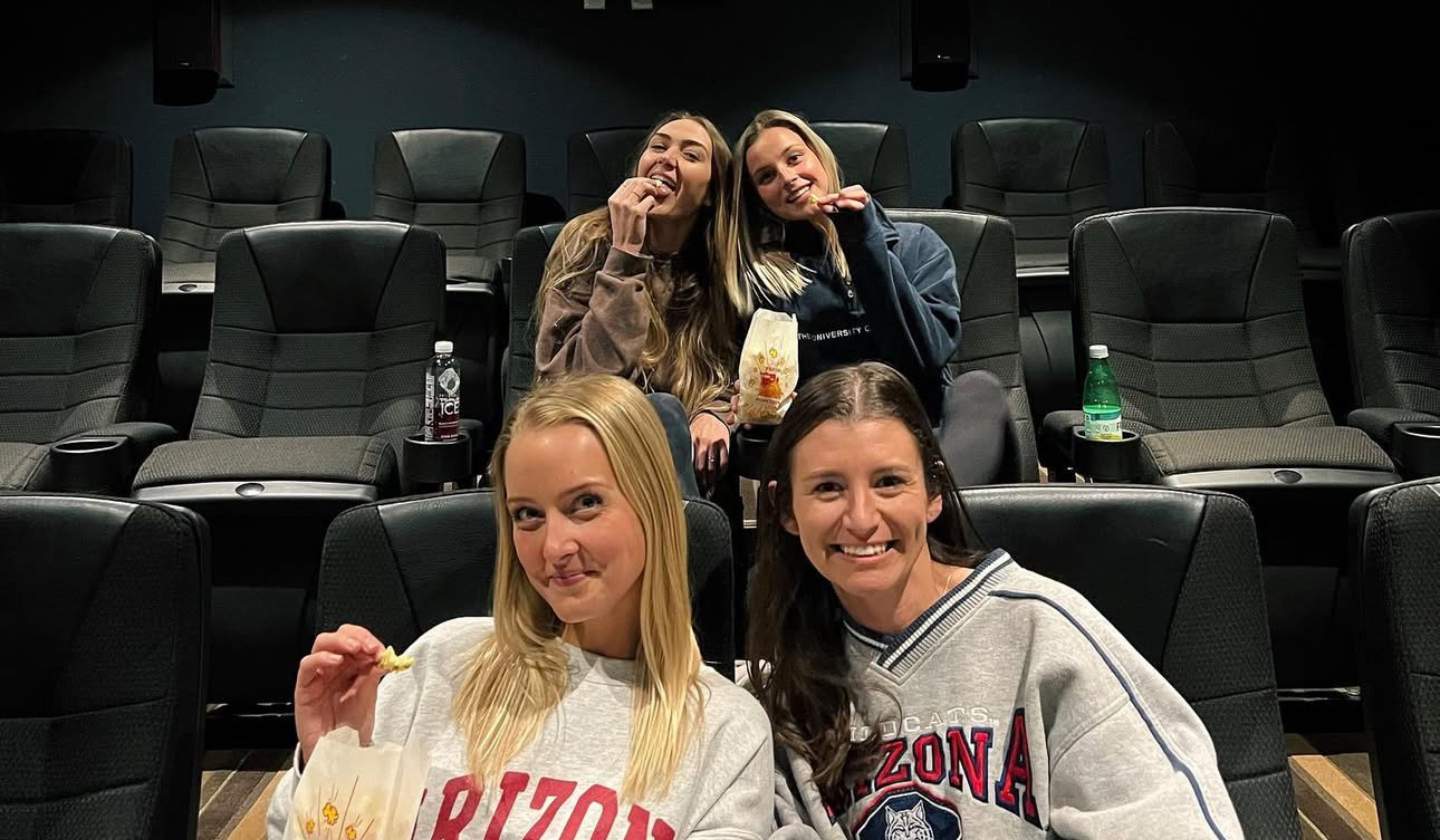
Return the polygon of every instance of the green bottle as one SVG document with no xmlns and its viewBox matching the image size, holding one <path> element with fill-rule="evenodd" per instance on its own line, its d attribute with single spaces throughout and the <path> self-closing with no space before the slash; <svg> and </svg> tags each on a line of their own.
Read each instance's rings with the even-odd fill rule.
<svg viewBox="0 0 1440 840">
<path fill-rule="evenodd" d="M 1088 350 L 1089 362 L 1088 372 L 1084 382 L 1082 404 L 1085 417 L 1085 434 L 1088 439 L 1118 441 L 1122 439 L 1121 426 L 1122 405 L 1119 388 L 1108 360 L 1109 353 L 1107 345 L 1091 345 Z"/>
</svg>

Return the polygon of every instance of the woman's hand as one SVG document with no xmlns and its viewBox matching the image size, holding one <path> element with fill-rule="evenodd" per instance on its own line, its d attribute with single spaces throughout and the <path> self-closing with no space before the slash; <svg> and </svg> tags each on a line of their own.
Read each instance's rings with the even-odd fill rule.
<svg viewBox="0 0 1440 840">
<path fill-rule="evenodd" d="M 839 192 L 818 197 L 813 205 L 818 212 L 829 214 L 833 214 L 840 211 L 862 211 L 871 200 L 871 196 L 862 186 L 852 185 L 844 188 Z"/>
<path fill-rule="evenodd" d="M 714 486 L 725 473 L 729 465 L 730 430 L 726 423 L 713 414 L 706 412 L 701 412 L 692 419 L 690 426 L 695 461 L 694 465 L 697 478 L 702 487 Z"/>
<path fill-rule="evenodd" d="M 344 624 L 337 631 L 318 635 L 310 653 L 301 660 L 294 694 L 294 713 L 302 760 L 307 762 L 320 736 L 341 727 L 348 726 L 359 732 L 361 745 L 369 745 L 374 726 L 378 685 L 384 672 L 377 664 L 384 646 L 365 628 Z"/>
<path fill-rule="evenodd" d="M 638 256 L 643 252 L 647 232 L 648 214 L 658 202 L 670 194 L 669 188 L 649 178 L 633 177 L 623 181 L 608 200 L 612 234 L 612 244 L 616 249 Z"/>
</svg>

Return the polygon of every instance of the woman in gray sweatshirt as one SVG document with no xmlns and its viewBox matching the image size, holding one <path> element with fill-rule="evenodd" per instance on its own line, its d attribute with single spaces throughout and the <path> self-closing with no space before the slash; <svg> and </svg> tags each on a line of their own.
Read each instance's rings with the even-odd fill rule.
<svg viewBox="0 0 1440 840">
<path fill-rule="evenodd" d="M 414 667 L 382 678 L 382 642 L 359 626 L 320 635 L 299 668 L 295 698 L 297 765 L 280 782 L 268 811 L 269 838 L 279 840 L 293 821 L 305 838 L 314 818 L 292 808 L 303 767 L 322 734 L 346 725 L 373 741 L 421 747 L 429 764 L 413 840 L 495 840 L 527 838 L 666 840 L 689 837 L 761 840 L 773 827 L 773 751 L 768 720 L 752 696 L 702 665 L 691 627 L 684 506 L 659 419 L 637 387 L 611 375 L 577 375 L 540 386 L 519 405 L 497 444 L 491 467 L 496 489 L 497 544 L 493 618 L 453 619 L 425 633 L 408 651 Z"/>
<path fill-rule="evenodd" d="M 771 717 L 780 746 L 776 810 L 782 836 L 892 840 L 1042 840 L 1240 840 L 1241 829 L 1205 727 L 1183 698 L 1081 595 L 1025 568 L 1001 549 L 984 554 L 965 551 L 948 472 L 920 399 L 898 371 L 869 363 L 824 373 L 803 386 L 768 448 L 760 497 L 757 575 L 752 591 L 749 651 L 757 695 Z"/>
</svg>

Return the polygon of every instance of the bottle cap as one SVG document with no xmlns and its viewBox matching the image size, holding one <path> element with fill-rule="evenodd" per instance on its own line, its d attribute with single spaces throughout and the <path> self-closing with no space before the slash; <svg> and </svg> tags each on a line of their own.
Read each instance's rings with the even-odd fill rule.
<svg viewBox="0 0 1440 840">
<path fill-rule="evenodd" d="M 1107 359 L 1109 354 L 1107 345 L 1099 344 L 1089 345 L 1088 352 L 1089 358 L 1094 359 Z"/>
<path fill-rule="evenodd" d="M 453 353 L 453 342 L 443 340 L 435 342 L 434 349 L 437 354 L 444 354 L 448 355 Z"/>
</svg>

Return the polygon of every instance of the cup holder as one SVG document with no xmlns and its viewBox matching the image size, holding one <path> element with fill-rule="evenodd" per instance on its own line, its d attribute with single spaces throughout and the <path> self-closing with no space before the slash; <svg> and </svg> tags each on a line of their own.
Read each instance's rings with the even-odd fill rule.
<svg viewBox="0 0 1440 840">
<path fill-rule="evenodd" d="M 1120 441 L 1092 440 L 1085 435 L 1084 426 L 1072 427 L 1072 462 L 1075 472 L 1093 482 L 1108 483 L 1126 483 L 1135 481 L 1141 473 L 1140 454 L 1140 434 L 1124 429 Z"/>
<path fill-rule="evenodd" d="M 1400 423 L 1394 426 L 1392 438 L 1391 454 L 1405 478 L 1420 478 L 1440 475 L 1440 422 Z"/>
<path fill-rule="evenodd" d="M 405 438 L 401 455 L 401 477 L 408 483 L 419 486 L 442 486 L 450 482 L 465 488 L 473 478 L 472 455 L 472 443 L 468 432 L 462 431 L 456 439 L 442 441 L 427 441 L 422 434 L 412 434 Z"/>
<path fill-rule="evenodd" d="M 50 446 L 50 466 L 57 486 L 66 491 L 128 496 L 128 479 L 131 471 L 130 452 L 126 439 L 122 437 L 73 438 Z"/>
<path fill-rule="evenodd" d="M 747 429 L 742 426 L 734 435 L 731 456 L 731 467 L 741 478 L 759 479 L 766 451 L 776 427 L 772 425 L 754 425 Z"/>
</svg>

